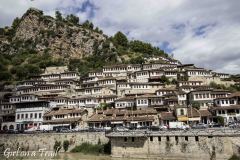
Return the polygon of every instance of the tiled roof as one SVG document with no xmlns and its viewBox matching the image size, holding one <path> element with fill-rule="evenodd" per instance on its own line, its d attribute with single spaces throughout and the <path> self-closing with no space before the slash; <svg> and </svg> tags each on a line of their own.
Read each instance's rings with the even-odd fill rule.
<svg viewBox="0 0 240 160">
<path fill-rule="evenodd" d="M 81 120 L 81 118 L 63 118 L 65 119 L 59 119 L 49 120 L 45 120 L 44 119 L 43 124 L 63 124 L 68 123 L 77 122 Z"/>
<path fill-rule="evenodd" d="M 164 120 L 176 120 L 176 118 L 173 113 L 174 112 L 161 112 L 160 116 L 161 114 L 161 119 Z"/>
<path fill-rule="evenodd" d="M 202 117 L 212 116 L 211 112 L 210 112 L 207 110 L 199 110 L 201 118 Z"/>
<path fill-rule="evenodd" d="M 200 117 L 200 112 L 195 108 L 192 107 L 187 109 L 188 115 L 189 118 Z"/>
<path fill-rule="evenodd" d="M 240 97 L 240 92 L 234 92 L 236 93 L 232 93 L 229 97 L 230 98 L 236 97 Z"/>
<path fill-rule="evenodd" d="M 48 116 L 59 115 L 66 115 L 72 113 L 82 113 L 87 110 L 81 109 L 60 109 L 58 110 L 53 110 L 44 114 L 44 116 Z"/>
<path fill-rule="evenodd" d="M 236 109 L 240 109 L 240 105 L 232 105 L 230 106 L 225 106 L 219 107 L 221 106 L 215 107 L 213 107 L 212 110 L 225 110 Z"/>
</svg>

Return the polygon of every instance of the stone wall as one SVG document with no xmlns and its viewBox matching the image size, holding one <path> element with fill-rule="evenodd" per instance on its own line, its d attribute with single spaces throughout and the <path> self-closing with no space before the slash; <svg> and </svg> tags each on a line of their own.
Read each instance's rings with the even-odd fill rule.
<svg viewBox="0 0 240 160">
<path fill-rule="evenodd" d="M 84 142 L 88 142 L 93 144 L 97 144 L 99 141 L 103 144 L 108 142 L 108 138 L 105 137 L 105 133 L 103 132 L 83 132 L 79 133 L 75 132 L 77 133 L 48 133 L 28 134 L 1 134 L 0 137 L 0 146 L 4 145 L 4 148 L 10 148 L 12 150 L 16 150 L 19 146 L 20 148 L 21 149 L 30 151 L 34 151 L 45 148 L 50 151 L 52 152 L 55 141 L 60 141 L 63 143 L 64 140 L 69 140 L 70 144 L 69 149 L 70 150 L 76 146 L 77 145 L 79 145 Z M 3 147 L 2 146 L 1 150 L 3 149 Z"/>
<path fill-rule="evenodd" d="M 111 138 L 112 152 L 112 157 L 123 157 L 146 158 L 156 158 L 156 157 L 164 159 L 176 159 L 181 160 L 179 159 L 204 160 L 215 160 L 228 159 L 234 154 L 239 155 L 240 149 L 240 142 L 239 137 L 222 137 L 218 136 L 214 137 L 203 136 L 193 137 L 195 136 L 190 137 L 180 136 L 164 136 L 162 137 L 113 137 Z"/>
</svg>

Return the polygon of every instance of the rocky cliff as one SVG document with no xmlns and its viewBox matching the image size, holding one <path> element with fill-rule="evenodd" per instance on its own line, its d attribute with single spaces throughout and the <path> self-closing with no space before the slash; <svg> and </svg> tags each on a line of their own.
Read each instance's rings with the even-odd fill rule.
<svg viewBox="0 0 240 160">
<path fill-rule="evenodd" d="M 81 58 L 85 56 L 92 55 L 95 49 L 98 49 L 106 39 L 104 35 L 88 29 L 84 28 L 79 25 L 75 25 L 65 21 L 59 21 L 49 16 L 45 16 L 42 11 L 32 8 L 30 8 L 22 17 L 17 23 L 14 29 L 11 34 L 3 36 L 0 42 L 0 49 L 2 53 L 15 54 L 28 47 L 38 52 L 42 53 L 45 51 L 49 51 L 52 55 L 56 56 L 73 57 L 79 57 Z"/>
</svg>

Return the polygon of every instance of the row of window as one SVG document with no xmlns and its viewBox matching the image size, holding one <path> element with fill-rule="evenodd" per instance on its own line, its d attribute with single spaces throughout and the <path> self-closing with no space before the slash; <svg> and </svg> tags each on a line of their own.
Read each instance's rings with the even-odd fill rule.
<svg viewBox="0 0 240 160">
<path fill-rule="evenodd" d="M 129 107 L 134 106 L 134 103 L 128 103 L 122 102 L 124 103 L 116 103 L 116 106 L 119 107 L 123 107 L 128 106 Z"/>
<path fill-rule="evenodd" d="M 224 97 L 227 95 L 223 94 L 212 94 L 208 93 L 205 93 L 201 94 L 195 94 L 195 99 L 209 98 L 213 98 Z"/>
<path fill-rule="evenodd" d="M 29 119 L 27 118 L 33 119 L 34 118 L 35 119 L 40 118 L 38 119 L 42 118 L 42 113 L 28 113 L 24 114 L 17 114 L 17 118 L 18 120 L 21 119 Z"/>
<path fill-rule="evenodd" d="M 221 101 L 221 104 L 229 104 L 229 100 L 220 100 L 222 101 L 218 100 L 217 103 L 219 106 Z M 234 104 L 234 100 L 230 100 L 230 104 Z"/>
<path fill-rule="evenodd" d="M 126 142 L 131 138 L 131 141 L 134 142 L 135 141 L 135 137 L 128 137 L 124 137 L 124 142 Z M 170 141 L 170 137 L 168 136 L 166 136 L 166 141 Z M 175 141 L 179 141 L 179 137 L 177 136 L 175 136 Z M 199 141 L 199 140 L 198 136 L 195 136 L 195 141 Z M 153 137 L 151 135 L 149 138 L 150 141 L 153 141 Z M 163 139 L 159 136 L 157 137 L 159 142 L 160 141 Z M 188 136 L 185 136 L 184 139 L 186 141 L 188 141 Z M 210 136 L 209 138 L 211 138 Z"/>
<path fill-rule="evenodd" d="M 147 100 L 137 100 L 137 104 L 148 104 Z"/>
<path fill-rule="evenodd" d="M 221 114 L 227 114 L 228 112 L 224 110 L 220 110 L 216 113 Z M 240 112 L 240 110 L 236 109 L 238 110 L 235 110 L 235 113 L 239 114 Z"/>
<path fill-rule="evenodd" d="M 189 75 L 208 75 L 208 73 L 206 72 L 189 72 Z"/>
</svg>

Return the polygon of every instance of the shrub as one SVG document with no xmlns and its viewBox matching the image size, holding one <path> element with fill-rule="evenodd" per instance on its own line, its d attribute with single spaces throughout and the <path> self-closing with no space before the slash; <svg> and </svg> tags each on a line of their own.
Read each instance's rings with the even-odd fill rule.
<svg viewBox="0 0 240 160">
<path fill-rule="evenodd" d="M 240 157 L 234 154 L 229 160 L 239 160 L 240 158 Z"/>
<path fill-rule="evenodd" d="M 77 146 L 73 149 L 72 148 L 71 152 L 80 152 L 86 154 L 110 154 L 111 152 L 111 145 L 109 141 L 107 144 L 98 144 L 82 143 L 81 145 Z"/>
<path fill-rule="evenodd" d="M 61 145 L 61 141 L 55 141 L 54 147 L 54 151 L 57 152 L 59 152 L 62 146 Z"/>
<path fill-rule="evenodd" d="M 63 147 L 65 152 L 68 150 L 69 144 L 70 144 L 68 140 L 65 140 L 63 143 Z"/>
<path fill-rule="evenodd" d="M 224 118 L 220 116 L 218 116 L 217 119 L 218 123 L 223 126 L 224 126 Z"/>
</svg>

